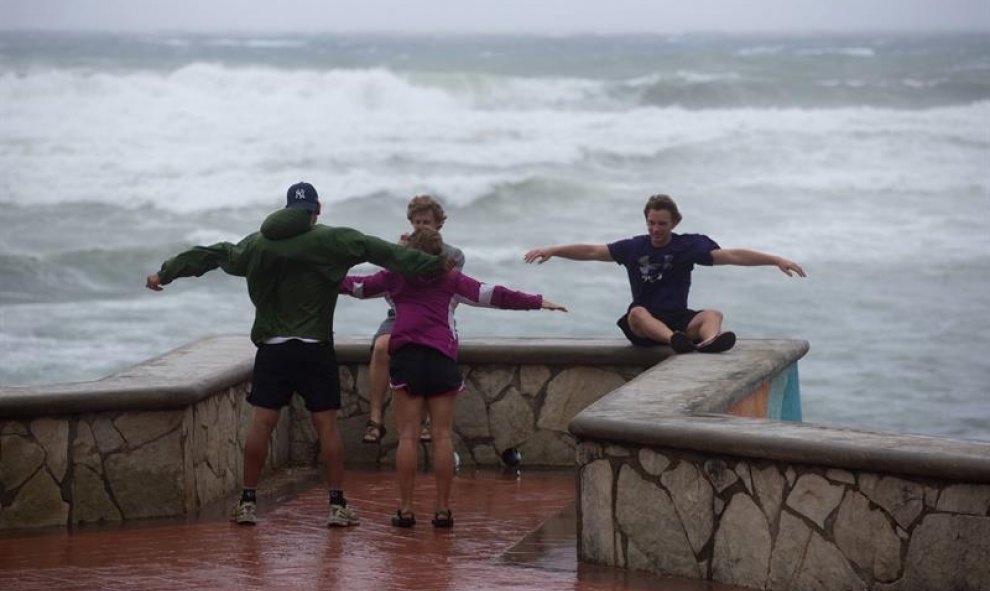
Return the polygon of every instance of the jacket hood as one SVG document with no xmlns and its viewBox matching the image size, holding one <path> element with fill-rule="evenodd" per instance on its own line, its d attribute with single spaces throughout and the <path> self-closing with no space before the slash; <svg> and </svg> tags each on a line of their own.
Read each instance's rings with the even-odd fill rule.
<svg viewBox="0 0 990 591">
<path fill-rule="evenodd" d="M 269 215 L 262 224 L 260 231 L 265 238 L 272 240 L 281 240 L 295 237 L 311 230 L 311 213 L 304 209 L 290 208 L 279 210 Z"/>
</svg>

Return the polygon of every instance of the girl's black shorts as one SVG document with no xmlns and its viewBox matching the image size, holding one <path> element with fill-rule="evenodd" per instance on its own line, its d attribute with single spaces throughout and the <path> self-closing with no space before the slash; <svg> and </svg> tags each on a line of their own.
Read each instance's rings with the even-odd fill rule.
<svg viewBox="0 0 990 591">
<path fill-rule="evenodd" d="M 413 344 L 401 346 L 390 357 L 390 386 L 394 389 L 405 388 L 411 395 L 427 397 L 463 389 L 463 380 L 456 362 L 434 348 Z"/>
</svg>

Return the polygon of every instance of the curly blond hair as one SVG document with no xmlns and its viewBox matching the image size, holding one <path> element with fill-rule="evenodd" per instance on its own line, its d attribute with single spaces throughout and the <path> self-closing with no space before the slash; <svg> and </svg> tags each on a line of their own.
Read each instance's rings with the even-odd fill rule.
<svg viewBox="0 0 990 591">
<path fill-rule="evenodd" d="M 431 212 L 437 222 L 438 229 L 444 225 L 446 217 L 443 207 L 431 195 L 417 195 L 410 200 L 407 207 L 407 219 L 411 221 L 413 216 L 418 213 Z"/>
</svg>

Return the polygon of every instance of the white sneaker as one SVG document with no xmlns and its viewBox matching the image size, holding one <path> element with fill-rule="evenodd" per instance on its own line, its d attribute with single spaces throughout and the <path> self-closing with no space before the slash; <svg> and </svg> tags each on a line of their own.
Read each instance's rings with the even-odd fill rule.
<svg viewBox="0 0 990 591">
<path fill-rule="evenodd" d="M 359 524 L 359 518 L 356 512 L 345 506 L 341 505 L 331 504 L 327 521 L 327 526 L 350 526 Z"/>
<path fill-rule="evenodd" d="M 256 513 L 256 503 L 254 502 L 240 500 L 235 506 L 232 513 L 231 520 L 240 525 L 255 525 L 257 520 Z"/>
</svg>

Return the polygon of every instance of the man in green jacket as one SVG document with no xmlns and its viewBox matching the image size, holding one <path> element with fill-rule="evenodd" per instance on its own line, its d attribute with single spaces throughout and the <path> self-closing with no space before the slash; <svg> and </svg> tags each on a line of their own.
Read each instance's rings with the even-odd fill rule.
<svg viewBox="0 0 990 591">
<path fill-rule="evenodd" d="M 250 339 L 258 346 L 248 401 L 255 409 L 245 444 L 242 494 L 231 518 L 239 524 L 256 523 L 256 488 L 268 450 L 269 440 L 282 408 L 296 391 L 303 397 L 319 438 L 330 499 L 329 526 L 356 525 L 360 520 L 345 500 L 342 488 L 344 472 L 343 442 L 335 418 L 341 405 L 338 369 L 333 346 L 333 316 L 341 281 L 352 266 L 367 262 L 408 275 L 434 275 L 451 268 L 452 262 L 348 229 L 315 224 L 321 209 L 317 192 L 311 184 L 300 182 L 288 187 L 286 207 L 268 216 L 259 230 L 235 244 L 226 242 L 194 247 L 164 262 L 159 272 L 147 276 L 146 287 L 158 291 L 178 277 L 200 276 L 218 267 L 229 274 L 246 278 L 249 295 L 256 311 Z"/>
</svg>

